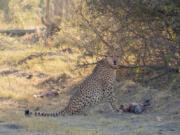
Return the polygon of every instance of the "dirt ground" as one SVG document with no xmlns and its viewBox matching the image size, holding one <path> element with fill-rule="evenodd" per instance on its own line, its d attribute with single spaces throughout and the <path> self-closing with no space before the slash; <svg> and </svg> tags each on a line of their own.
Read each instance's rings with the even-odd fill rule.
<svg viewBox="0 0 180 135">
<path fill-rule="evenodd" d="M 24 117 L 24 111 L 28 104 L 21 103 L 17 103 L 10 101 L 7 103 L 7 99 L 1 99 L 1 104 L 8 104 L 8 105 L 7 109 L 1 108 L 0 113 L 0 134 L 5 135 L 67 135 L 179 135 L 180 131 L 180 103 L 179 96 L 175 93 L 171 92 L 167 90 L 160 90 L 142 87 L 142 86 L 134 82 L 127 80 L 129 81 L 116 82 L 115 87 L 116 96 L 118 97 L 118 102 L 119 104 L 136 102 L 140 102 L 146 99 L 151 99 L 151 106 L 147 108 L 147 110 L 141 114 L 136 115 L 131 113 L 112 113 L 109 105 L 105 102 L 91 108 L 87 116 L 61 116 L 56 118 L 44 117 Z M 60 108 L 62 108 L 61 100 L 68 99 L 72 93 L 72 91 L 62 92 L 58 97 L 51 97 L 43 98 L 39 105 L 35 107 L 30 106 L 32 110 L 47 111 L 51 112 Z M 57 77 L 40 83 L 44 85 L 50 81 L 53 86 L 57 80 L 62 77 Z M 65 82 L 63 80 L 63 85 Z"/>
<path fill-rule="evenodd" d="M 36 120 L 33 119 L 35 118 L 26 118 L 22 116 L 21 119 L 27 119 L 24 121 L 34 124 L 30 127 L 26 127 L 28 126 L 21 123 L 8 123 L 4 121 L 1 121 L 0 126 L 0 134 L 5 135 L 25 135 L 23 134 L 30 135 L 179 135 L 180 131 L 179 126 L 180 128 L 180 121 L 172 120 L 166 118 L 161 114 L 151 114 L 147 113 L 149 114 L 136 115 L 128 114 L 106 114 L 86 116 L 71 116 L 67 117 L 49 118 L 36 118 Z M 157 120 L 156 117 L 160 115 L 162 115 L 162 120 Z"/>
<path fill-rule="evenodd" d="M 0 122 L 0 134 L 5 135 L 25 135 L 23 134 L 30 135 L 179 135 L 180 131 L 179 126 L 180 128 L 180 121 L 172 118 L 164 114 L 158 113 L 146 113 L 139 115 L 135 115 L 127 113 L 119 114 L 106 113 L 100 114 L 92 114 L 88 116 L 71 116 L 52 118 L 44 118 L 24 117 L 22 112 L 15 112 L 13 118 L 10 123 L 2 119 Z"/>
</svg>

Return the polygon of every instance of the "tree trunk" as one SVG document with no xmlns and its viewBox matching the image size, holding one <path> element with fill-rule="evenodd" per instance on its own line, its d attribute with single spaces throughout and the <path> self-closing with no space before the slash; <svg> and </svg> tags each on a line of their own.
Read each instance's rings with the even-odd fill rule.
<svg viewBox="0 0 180 135">
<path fill-rule="evenodd" d="M 64 0 L 55 0 L 53 4 L 53 7 L 50 6 L 52 5 L 50 0 L 45 1 L 47 2 L 46 5 L 46 10 L 45 17 L 42 18 L 42 23 L 46 26 L 47 30 L 47 37 L 54 35 L 57 31 L 60 31 L 59 24 L 60 26 L 62 22 L 63 14 Z"/>
</svg>

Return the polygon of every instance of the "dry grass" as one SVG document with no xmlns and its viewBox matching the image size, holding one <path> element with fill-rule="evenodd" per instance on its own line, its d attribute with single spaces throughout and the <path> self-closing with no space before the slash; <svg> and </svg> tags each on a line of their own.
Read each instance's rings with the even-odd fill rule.
<svg viewBox="0 0 180 135">
<path fill-rule="evenodd" d="M 21 111 L 17 110 L 13 110 L 12 107 L 7 110 L 9 113 L 5 113 L 5 111 L 0 112 L 0 116 L 1 122 L 4 121 L 7 123 L 10 123 L 11 125 L 15 125 L 19 127 L 20 127 L 21 134 L 22 132 L 25 134 L 46 134 L 69 135 L 107 135 L 105 134 L 104 134 L 100 131 L 97 129 L 92 129 L 84 128 L 80 126 L 71 126 L 71 120 L 61 117 L 63 118 L 48 118 L 38 117 L 40 118 L 34 117 L 24 117 L 24 116 Z M 16 133 L 17 132 L 13 133 L 16 134 Z M 22 126 L 22 130 L 21 128 Z"/>
<path fill-rule="evenodd" d="M 0 119 L 4 119 L 9 123 L 13 123 L 11 119 L 14 119 L 11 113 L 12 110 L 18 113 L 15 117 L 14 123 L 20 123 L 20 125 L 26 125 L 28 130 L 35 130 L 42 129 L 42 131 L 46 129 L 48 125 L 49 121 L 45 120 L 38 123 L 45 123 L 38 126 L 40 127 L 34 127 L 35 119 L 31 120 L 23 120 L 25 119 L 18 120 L 26 108 L 30 108 L 33 110 L 38 109 L 46 111 L 51 110 L 55 110 L 63 108 L 66 104 L 70 94 L 65 95 L 63 94 L 56 98 L 34 98 L 33 95 L 38 94 L 47 90 L 46 88 L 38 88 L 37 85 L 47 79 L 57 77 L 62 74 L 70 76 L 71 80 L 62 86 L 68 86 L 65 88 L 57 88 L 61 94 L 62 93 L 76 82 L 82 79 L 82 77 L 86 76 L 91 70 L 86 70 L 83 75 L 78 74 L 84 72 L 81 70 L 75 70 L 76 61 L 81 54 L 78 50 L 72 49 L 73 53 L 69 53 L 65 51 L 61 51 L 68 46 L 52 47 L 45 47 L 41 42 L 37 42 L 37 44 L 30 44 L 21 38 L 15 37 L 11 37 L 0 35 L 0 82 L 0 110 L 3 110 L 2 114 L 0 114 Z M 35 57 L 26 60 L 22 63 L 18 65 L 18 62 L 25 59 L 31 55 L 45 53 L 49 53 L 50 51 L 50 55 L 44 55 L 39 57 Z M 49 127 L 55 130 L 59 125 L 51 123 L 52 127 Z M 65 127 L 62 127 L 63 133 L 68 132 L 69 128 Z M 73 131 L 77 132 L 82 129 L 75 128 Z M 29 80 L 28 75 L 34 75 Z M 55 55 L 51 55 L 52 53 L 56 53 Z M 89 134 L 91 135 L 91 131 Z M 84 131 L 81 132 L 84 133 Z"/>
<path fill-rule="evenodd" d="M 31 103 L 31 102 L 36 99 L 33 99 L 32 95 L 40 92 L 41 90 L 37 89 L 35 86 L 40 82 L 48 77 L 52 76 L 56 76 L 63 73 L 68 74 L 69 76 L 77 78 L 78 76 L 79 75 L 72 71 L 74 71 L 75 65 L 76 60 L 79 54 L 77 53 L 72 53 L 72 54 L 65 52 L 61 51 L 63 47 L 59 48 L 55 48 L 45 47 L 41 44 L 37 44 L 31 45 L 26 44 L 20 39 L 16 37 L 14 38 L 0 35 L 0 39 L 1 37 L 0 46 L 0 73 L 5 72 L 3 71 L 10 72 L 14 70 L 18 70 L 18 72 L 7 74 L 0 74 L 0 98 L 3 99 L 7 99 L 17 101 L 26 101 Z M 52 52 L 58 52 L 57 55 L 52 55 L 54 56 L 48 55 L 39 57 L 26 60 L 24 63 L 18 65 L 17 63 L 21 60 L 33 54 Z M 43 77 L 34 76 L 38 73 L 45 74 L 48 76 L 41 78 Z M 34 74 L 33 78 L 31 79 L 27 79 L 27 74 Z"/>
<path fill-rule="evenodd" d="M 41 119 L 37 120 L 36 118 L 26 119 L 22 118 L 23 114 L 25 108 L 33 108 L 35 109 L 40 108 L 46 110 L 56 109 L 58 105 L 58 111 L 60 103 L 62 107 L 66 104 L 68 96 L 61 96 L 57 98 L 46 98 L 44 99 L 34 98 L 33 95 L 44 91 L 46 89 L 39 89 L 35 86 L 47 78 L 54 76 L 57 76 L 64 73 L 73 78 L 76 78 L 77 81 L 80 77 L 78 73 L 74 72 L 75 65 L 76 60 L 79 55 L 78 53 L 69 53 L 61 51 L 64 48 L 57 48 L 45 47 L 40 43 L 32 45 L 30 44 L 24 44 L 26 43 L 17 37 L 13 38 L 5 36 L 0 36 L 0 58 L 1 56 L 0 63 L 0 111 L 1 109 L 0 118 L 1 120 L 10 123 L 22 126 L 26 132 L 34 131 L 51 134 L 51 132 L 59 134 L 71 134 L 72 130 L 74 135 L 86 135 L 84 134 L 92 135 L 96 132 L 92 131 L 88 132 L 86 130 L 79 127 L 70 128 L 65 125 L 59 126 L 59 124 L 54 122 L 47 119 Z M 17 65 L 18 62 L 33 54 L 44 53 L 48 52 L 60 52 L 55 55 L 48 55 L 30 59 L 26 60 L 24 63 Z M 38 74 L 44 74 L 47 75 L 43 77 L 39 77 Z M 29 79 L 27 77 L 31 73 L 33 77 Z M 69 82 L 68 87 L 74 82 Z M 17 71 L 18 72 L 12 72 Z M 48 101 L 51 100 L 51 102 Z"/>
<path fill-rule="evenodd" d="M 51 77 L 57 76 L 64 73 L 71 77 L 71 80 L 66 83 L 69 88 L 73 83 L 78 81 L 88 74 L 92 70 L 81 71 L 75 71 L 75 63 L 81 53 L 76 50 L 74 51 L 75 53 L 62 52 L 63 46 L 59 47 L 44 47 L 40 43 L 32 45 L 23 43 L 21 39 L 17 38 L 12 38 L 4 36 L 0 36 L 1 41 L 0 42 L 0 110 L 0 120 L 9 123 L 18 125 L 23 127 L 24 132 L 35 133 L 48 134 L 75 135 L 106 135 L 104 131 L 98 130 L 108 126 L 110 129 L 117 126 L 126 128 L 131 129 L 126 131 L 133 134 L 141 134 L 145 133 L 147 129 L 143 129 L 142 126 L 137 127 L 136 131 L 129 120 L 127 123 L 126 119 L 122 121 L 117 119 L 109 118 L 103 118 L 91 120 L 90 126 L 91 125 L 99 127 L 94 129 L 80 126 L 88 125 L 87 123 L 83 124 L 85 120 L 81 120 L 83 117 L 74 117 L 70 120 L 66 118 L 54 119 L 56 118 L 37 118 L 35 117 L 25 118 L 23 113 L 25 108 L 30 108 L 33 110 L 40 110 L 44 111 L 61 109 L 65 106 L 70 95 L 66 94 L 62 94 L 58 97 L 54 98 L 34 98 L 33 95 L 44 91 L 46 89 L 40 89 L 35 86 L 45 80 Z M 138 102 L 143 100 L 143 98 L 153 98 L 152 103 L 153 107 L 152 111 L 160 112 L 161 110 L 165 110 L 175 102 L 178 102 L 178 97 L 174 95 L 169 91 L 160 91 L 140 86 L 135 83 L 131 81 L 125 81 L 127 82 L 118 83 L 116 87 L 117 95 L 119 99 L 119 104 L 126 103 L 130 103 L 136 101 Z M 59 50 L 59 55 L 54 55 L 52 56 L 48 55 L 35 58 L 29 59 L 22 64 L 16 64 L 20 61 L 33 54 L 52 52 L 58 52 Z M 168 113 L 178 113 L 180 108 L 175 106 Z M 34 76 L 32 78 L 28 79 L 28 74 L 32 74 Z M 151 127 L 150 133 L 154 130 L 158 130 L 154 127 Z M 62 93 L 67 89 L 59 89 Z M 78 72 L 84 73 L 82 77 L 78 73 Z M 45 76 L 40 77 L 39 74 L 43 74 Z M 145 117 L 140 119 L 144 122 Z M 17 70 L 17 72 L 12 73 L 10 72 Z M 76 123 L 76 126 L 70 125 Z M 179 118 L 178 114 L 175 118 Z M 77 125 L 80 123 L 82 125 Z M 114 131 L 112 129 L 111 133 Z M 1 73 L 6 72 L 3 74 Z"/>
</svg>

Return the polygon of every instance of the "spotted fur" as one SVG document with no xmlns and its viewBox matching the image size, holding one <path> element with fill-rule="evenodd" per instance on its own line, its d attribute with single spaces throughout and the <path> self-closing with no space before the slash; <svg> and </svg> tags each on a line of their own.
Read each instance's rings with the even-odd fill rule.
<svg viewBox="0 0 180 135">
<path fill-rule="evenodd" d="M 119 56 L 110 55 L 109 56 L 102 60 L 98 62 L 96 66 L 92 72 L 80 85 L 75 88 L 76 92 L 72 96 L 69 101 L 68 105 L 63 110 L 56 113 L 45 113 L 35 112 L 34 115 L 39 116 L 50 116 L 69 115 L 80 114 L 85 112 L 91 106 L 99 103 L 105 98 L 110 104 L 115 112 L 119 112 L 119 107 L 117 107 L 116 100 L 113 89 L 114 82 L 116 77 L 116 72 L 115 70 L 118 66 L 119 60 Z M 25 114 L 26 115 L 34 114 L 28 110 L 27 111 L 26 109 Z"/>
</svg>

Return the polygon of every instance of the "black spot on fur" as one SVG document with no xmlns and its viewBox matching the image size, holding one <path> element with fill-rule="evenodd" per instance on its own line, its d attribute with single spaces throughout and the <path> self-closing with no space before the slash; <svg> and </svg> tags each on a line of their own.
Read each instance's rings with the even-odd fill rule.
<svg viewBox="0 0 180 135">
<path fill-rule="evenodd" d="M 25 110 L 24 114 L 25 112 L 25 116 L 29 116 L 30 115 L 30 111 L 28 109 L 26 110 Z"/>
</svg>

